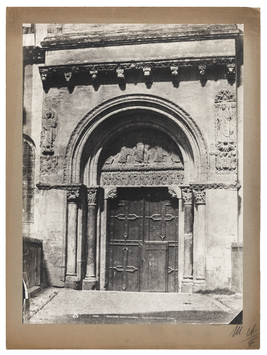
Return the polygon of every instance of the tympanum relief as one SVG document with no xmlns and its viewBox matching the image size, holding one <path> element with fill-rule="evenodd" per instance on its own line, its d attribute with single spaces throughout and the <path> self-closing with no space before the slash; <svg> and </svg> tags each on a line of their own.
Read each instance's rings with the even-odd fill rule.
<svg viewBox="0 0 267 355">
<path fill-rule="evenodd" d="M 180 152 L 173 142 L 162 134 L 158 132 L 147 131 L 145 132 L 133 132 L 124 136 L 111 144 L 111 149 L 108 150 L 116 153 L 105 158 L 102 168 L 101 180 L 103 185 L 132 185 L 136 186 L 147 185 L 176 185 L 183 182 L 183 165 Z"/>
</svg>

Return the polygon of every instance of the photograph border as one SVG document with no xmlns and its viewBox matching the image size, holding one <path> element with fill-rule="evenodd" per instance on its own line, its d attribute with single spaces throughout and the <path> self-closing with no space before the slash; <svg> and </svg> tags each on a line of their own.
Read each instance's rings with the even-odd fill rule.
<svg viewBox="0 0 267 355">
<path fill-rule="evenodd" d="M 6 31 L 7 35 L 6 44 L 6 77 L 7 83 L 6 100 L 6 250 L 6 349 L 248 349 L 258 349 L 260 342 L 259 337 L 250 345 L 248 334 L 252 334 L 254 328 L 259 334 L 260 326 L 260 10 L 256 8 L 226 7 L 213 8 L 209 7 L 165 7 L 135 7 L 72 8 L 30 7 L 9 7 L 7 11 Z M 244 177 L 243 208 L 244 260 L 243 325 L 200 325 L 182 324 L 168 325 L 156 324 L 128 325 L 58 324 L 40 325 L 22 324 L 22 290 L 21 286 L 22 264 L 22 102 L 23 88 L 22 23 L 161 23 L 176 24 L 183 23 L 244 24 L 244 91 L 244 145 Z"/>
</svg>

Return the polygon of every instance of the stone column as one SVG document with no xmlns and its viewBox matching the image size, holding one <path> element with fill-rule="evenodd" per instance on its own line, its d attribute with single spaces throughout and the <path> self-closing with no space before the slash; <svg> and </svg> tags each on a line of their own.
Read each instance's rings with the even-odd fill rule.
<svg viewBox="0 0 267 355">
<path fill-rule="evenodd" d="M 193 272 L 193 197 L 191 189 L 188 187 L 182 189 L 182 196 L 184 203 L 184 269 L 182 285 L 182 292 L 191 292 L 192 288 Z"/>
<path fill-rule="evenodd" d="M 73 288 L 77 288 L 77 282 L 80 280 L 77 280 L 77 223 L 78 209 L 78 205 L 80 201 L 80 187 L 72 187 L 67 193 L 67 199 L 68 203 L 67 208 L 67 253 L 66 274 L 66 278 L 65 287 Z"/>
<path fill-rule="evenodd" d="M 87 250 L 86 271 L 86 275 L 83 281 L 83 289 L 87 290 L 96 289 L 96 221 L 97 199 L 97 187 L 92 187 L 87 189 L 88 202 L 87 223 Z"/>
<path fill-rule="evenodd" d="M 104 196 L 104 206 L 103 210 L 101 214 L 101 232 L 100 253 L 100 290 L 103 290 L 102 291 L 106 289 L 106 284 L 108 275 L 106 255 L 107 247 L 107 219 L 108 199 L 115 199 L 117 196 L 117 189 L 114 185 L 109 187 L 105 187 Z"/>
<path fill-rule="evenodd" d="M 197 222 L 196 229 L 197 227 L 196 256 L 195 254 L 196 262 L 196 268 L 194 271 L 194 278 L 195 283 L 200 285 L 204 284 L 205 278 L 205 274 L 206 262 L 205 264 L 206 256 L 206 243 L 205 239 L 206 233 L 205 229 L 206 221 L 205 222 L 206 216 L 206 208 L 205 204 L 206 198 L 205 187 L 201 185 L 197 185 L 193 187 L 194 202 L 195 201 L 197 217 Z"/>
</svg>

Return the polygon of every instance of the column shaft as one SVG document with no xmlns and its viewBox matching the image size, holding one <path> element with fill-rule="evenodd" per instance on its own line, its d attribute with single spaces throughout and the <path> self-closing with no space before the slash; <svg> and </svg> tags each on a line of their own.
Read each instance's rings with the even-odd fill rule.
<svg viewBox="0 0 267 355">
<path fill-rule="evenodd" d="M 68 203 L 68 225 L 67 246 L 67 275 L 76 275 L 76 260 L 77 256 L 76 252 L 77 248 L 77 204 L 73 201 L 72 201 Z"/>
<path fill-rule="evenodd" d="M 185 212 L 184 217 L 185 215 L 184 226 L 184 277 L 188 278 L 192 278 L 193 270 L 193 241 L 192 237 L 193 229 L 193 205 L 191 204 L 185 204 Z"/>
</svg>

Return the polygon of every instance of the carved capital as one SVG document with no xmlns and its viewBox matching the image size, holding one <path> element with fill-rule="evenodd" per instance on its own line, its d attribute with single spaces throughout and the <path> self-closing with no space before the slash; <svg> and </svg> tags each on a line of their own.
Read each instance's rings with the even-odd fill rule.
<svg viewBox="0 0 267 355">
<path fill-rule="evenodd" d="M 190 187 L 185 187 L 181 189 L 182 193 L 182 199 L 183 197 L 184 204 L 192 204 L 193 202 L 193 196 L 192 191 Z"/>
<path fill-rule="evenodd" d="M 193 185 L 193 190 L 194 200 L 196 205 L 205 204 L 206 202 L 206 194 L 204 185 L 195 185 L 194 187 Z"/>
<path fill-rule="evenodd" d="M 88 205 L 96 205 L 97 197 L 98 188 L 92 187 L 91 188 L 87 188 Z"/>
<path fill-rule="evenodd" d="M 77 202 L 78 198 L 79 200 L 80 194 L 80 187 L 76 187 L 74 186 L 72 187 L 68 187 L 67 190 L 67 196 L 68 202 Z"/>
</svg>

